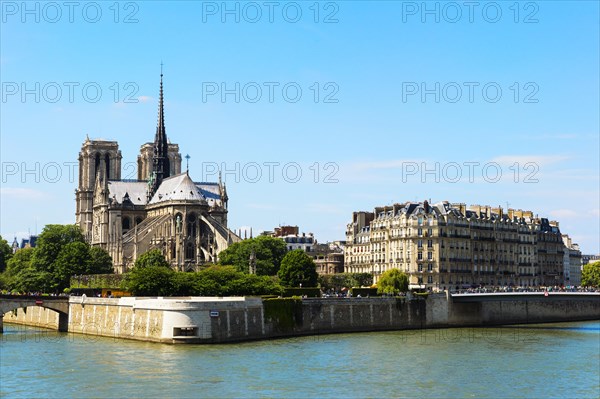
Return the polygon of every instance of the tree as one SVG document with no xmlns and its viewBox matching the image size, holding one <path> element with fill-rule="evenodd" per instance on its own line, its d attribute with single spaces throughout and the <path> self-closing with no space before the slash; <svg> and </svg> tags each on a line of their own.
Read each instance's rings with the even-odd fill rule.
<svg viewBox="0 0 600 399">
<path fill-rule="evenodd" d="M 132 294 L 138 296 L 172 296 L 174 291 L 173 277 L 175 273 L 173 270 L 168 267 L 153 265 L 147 265 L 143 267 L 134 267 L 127 277 L 127 287 Z"/>
<path fill-rule="evenodd" d="M 301 283 L 305 287 L 315 287 L 317 283 L 317 277 L 316 266 L 312 258 L 307 255 L 303 250 L 298 249 L 289 252 L 283 257 L 278 275 L 282 285 L 290 287 L 299 287 Z"/>
<path fill-rule="evenodd" d="M 69 287 L 71 276 L 78 274 L 87 274 L 89 260 L 89 244 L 82 242 L 70 242 L 62 247 L 56 259 L 55 263 L 53 281 L 55 288 L 59 290 Z"/>
<path fill-rule="evenodd" d="M 583 266 L 582 275 L 581 285 L 584 286 L 600 287 L 600 261 L 592 263 L 589 263 Z"/>
<path fill-rule="evenodd" d="M 140 296 L 172 296 L 175 290 L 174 278 L 175 272 L 171 269 L 169 264 L 159 249 L 153 249 L 139 256 L 136 260 L 133 268 L 127 277 L 126 284 L 128 289 L 133 295 Z"/>
<path fill-rule="evenodd" d="M 89 262 L 87 267 L 86 274 L 110 274 L 114 273 L 113 266 L 113 261 L 108 252 L 103 249 L 99 247 L 91 247 L 89 250 Z"/>
<path fill-rule="evenodd" d="M 260 236 L 258 237 L 242 241 L 231 245 L 219 254 L 219 264 L 224 266 L 227 265 L 234 266 L 239 272 L 249 273 L 249 262 L 250 256 L 253 250 L 256 257 L 256 275 L 276 275 L 281 265 L 281 261 L 286 253 L 286 245 L 284 241 L 280 239 L 267 236 Z"/>
<path fill-rule="evenodd" d="M 147 252 L 146 252 L 138 257 L 135 262 L 134 268 L 144 268 L 154 266 L 170 268 L 169 264 L 162 253 L 160 249 L 153 249 Z"/>
<path fill-rule="evenodd" d="M 7 264 L 8 260 L 9 261 L 13 254 L 11 246 L 8 244 L 7 240 L 3 239 L 3 238 L 0 234 L 0 273 L 4 272 L 6 268 Z"/>
<path fill-rule="evenodd" d="M 36 274 L 39 274 L 31 264 L 34 248 L 24 248 L 16 251 L 7 264 L 7 268 L 3 274 L 6 286 L 9 290 L 22 292 L 37 291 L 41 290 L 44 283 Z"/>
<path fill-rule="evenodd" d="M 106 251 L 96 247 L 92 248 L 86 243 L 78 226 L 72 225 L 47 225 L 40 235 L 35 248 L 23 249 L 14 254 L 3 278 L 3 284 L 12 290 L 29 291 L 57 292 L 62 291 L 70 285 L 70 279 L 73 275 L 82 274 L 102 274 L 113 273 L 112 260 Z"/>
<path fill-rule="evenodd" d="M 38 238 L 31 262 L 34 269 L 41 273 L 46 273 L 46 277 L 49 278 L 46 290 L 60 291 L 65 288 L 63 277 L 64 270 L 59 270 L 58 261 L 61 250 L 68 244 L 76 242 L 86 244 L 83 235 L 79 227 L 75 225 L 60 225 L 52 224 L 45 226 Z"/>
<path fill-rule="evenodd" d="M 408 291 L 408 282 L 409 284 L 408 276 L 404 273 L 397 269 L 390 269 L 382 274 L 377 285 L 378 285 L 378 293 L 395 294 Z"/>
</svg>

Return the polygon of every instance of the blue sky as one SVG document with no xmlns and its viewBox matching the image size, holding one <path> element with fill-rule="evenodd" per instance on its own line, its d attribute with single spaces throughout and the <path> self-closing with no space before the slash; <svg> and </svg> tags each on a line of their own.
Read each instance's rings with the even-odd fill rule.
<svg viewBox="0 0 600 399">
<path fill-rule="evenodd" d="M 252 226 L 255 232 L 286 224 L 299 225 L 302 231 L 314 233 L 319 241 L 343 239 L 352 212 L 398 202 L 432 199 L 526 209 L 559 222 L 562 231 L 573 237 L 585 253 L 600 253 L 599 30 L 599 2 L 465 2 L 260 2 L 75 2 L 73 6 L 58 2 L 18 2 L 1 1 L 1 174 L 0 232 L 6 239 L 41 230 L 46 223 L 74 223 L 77 156 L 85 137 L 118 140 L 123 157 L 123 177 L 135 177 L 134 163 L 141 144 L 153 140 L 156 125 L 160 62 L 164 62 L 166 130 L 171 141 L 179 144 L 183 156 L 190 154 L 190 175 L 196 180 L 216 180 L 215 165 L 222 167 L 230 198 L 229 226 L 233 229 Z"/>
</svg>

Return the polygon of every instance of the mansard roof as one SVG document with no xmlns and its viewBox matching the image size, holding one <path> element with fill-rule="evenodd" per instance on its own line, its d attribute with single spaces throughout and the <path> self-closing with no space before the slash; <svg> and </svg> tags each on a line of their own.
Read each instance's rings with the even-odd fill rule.
<svg viewBox="0 0 600 399">
<path fill-rule="evenodd" d="M 126 180 L 118 181 L 114 181 L 108 180 L 109 200 L 113 203 L 122 204 L 127 195 L 134 206 L 135 205 L 145 205 L 147 202 L 147 192 L 148 186 L 146 181 L 130 181 Z"/>
<path fill-rule="evenodd" d="M 150 204 L 154 204 L 167 201 L 175 201 L 180 200 L 193 201 L 205 204 L 207 203 L 203 190 L 195 184 L 186 172 L 164 179 L 149 203 Z"/>
</svg>

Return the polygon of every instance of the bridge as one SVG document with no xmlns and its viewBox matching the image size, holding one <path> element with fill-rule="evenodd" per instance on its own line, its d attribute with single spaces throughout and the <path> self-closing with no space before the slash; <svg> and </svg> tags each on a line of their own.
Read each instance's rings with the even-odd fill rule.
<svg viewBox="0 0 600 399">
<path fill-rule="evenodd" d="M 0 333 L 3 333 L 3 322 L 2 320 L 5 313 L 21 308 L 26 308 L 32 306 L 38 306 L 55 311 L 59 316 L 58 331 L 63 332 L 68 332 L 68 326 L 69 302 L 69 297 L 36 296 L 26 295 L 0 295 Z"/>
<path fill-rule="evenodd" d="M 549 291 L 538 291 L 534 292 L 509 292 L 487 293 L 473 293 L 451 294 L 452 301 L 455 303 L 493 302 L 504 301 L 554 301 L 577 300 L 583 300 L 600 301 L 600 292 L 571 292 Z"/>
</svg>

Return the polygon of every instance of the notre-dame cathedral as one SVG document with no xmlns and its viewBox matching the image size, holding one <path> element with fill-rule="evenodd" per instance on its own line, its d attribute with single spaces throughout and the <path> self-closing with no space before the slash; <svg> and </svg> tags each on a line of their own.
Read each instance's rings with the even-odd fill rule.
<svg viewBox="0 0 600 399">
<path fill-rule="evenodd" d="M 168 142 L 165 128 L 163 94 L 163 79 L 161 74 L 157 127 L 154 142 L 142 145 L 138 159 L 138 178 L 133 180 L 121 180 L 121 154 L 117 141 L 94 140 L 86 139 L 79 154 L 79 181 L 76 193 L 76 221 L 90 244 L 104 248 L 111 255 L 116 272 L 123 273 L 130 269 L 138 256 L 152 249 L 159 248 L 175 270 L 184 271 L 197 270 L 199 265 L 217 261 L 218 254 L 240 238 L 227 228 L 228 198 L 225 185 L 221 182 L 193 182 L 187 171 L 181 174 L 181 158 L 178 145 Z"/>
</svg>

